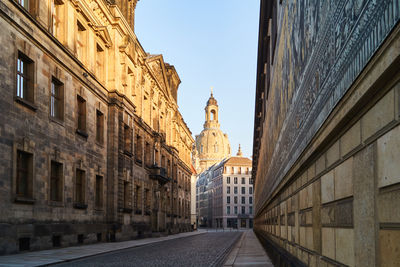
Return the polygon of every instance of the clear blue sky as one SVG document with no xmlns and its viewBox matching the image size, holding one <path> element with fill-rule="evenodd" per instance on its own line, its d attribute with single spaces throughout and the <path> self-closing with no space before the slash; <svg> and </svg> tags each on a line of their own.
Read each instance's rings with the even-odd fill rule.
<svg viewBox="0 0 400 267">
<path fill-rule="evenodd" d="M 180 111 L 193 134 L 193 138 L 202 131 L 205 117 L 204 108 L 210 95 L 210 87 L 214 87 L 214 97 L 218 100 L 219 110 L 219 121 L 223 132 L 228 134 L 232 149 L 232 153 L 236 154 L 240 142 L 244 156 L 252 156 L 252 150 L 254 113 L 254 103 L 259 15 L 259 0 L 140 0 L 137 5 L 135 27 L 136 34 L 145 51 L 152 54 L 163 54 L 164 60 L 175 67 L 182 81 L 178 91 L 178 103 Z"/>
</svg>

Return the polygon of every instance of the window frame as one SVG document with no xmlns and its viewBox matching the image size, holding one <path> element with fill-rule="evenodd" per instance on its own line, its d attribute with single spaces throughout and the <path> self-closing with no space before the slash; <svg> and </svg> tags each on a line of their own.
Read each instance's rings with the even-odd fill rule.
<svg viewBox="0 0 400 267">
<path fill-rule="evenodd" d="M 14 78 L 15 83 L 14 96 L 15 101 L 25 106 L 34 111 L 38 110 L 35 104 L 35 95 L 36 89 L 35 85 L 36 79 L 36 65 L 34 61 L 25 53 L 17 48 L 16 52 L 15 65 L 15 80 Z M 20 88 L 20 80 L 22 79 L 27 88 Z M 22 62 L 24 66 L 22 67 L 27 69 L 20 71 L 20 62 Z"/>
<path fill-rule="evenodd" d="M 50 94 L 49 107 L 49 114 L 51 119 L 61 123 L 64 121 L 64 109 L 65 111 L 64 103 L 65 95 L 64 91 L 65 87 L 64 88 L 64 83 L 62 82 L 57 78 L 53 76 L 51 78 L 50 85 L 50 89 L 49 96 Z M 55 105 L 53 102 L 53 98 L 59 101 L 58 112 L 59 112 L 59 116 L 55 116 L 55 114 L 53 114 L 53 109 L 56 110 Z M 53 86 L 59 90 L 59 92 L 58 96 L 55 96 L 55 93 L 53 93 Z"/>
<path fill-rule="evenodd" d="M 63 203 L 64 193 L 63 195 L 64 189 L 63 191 L 64 183 L 64 167 L 63 163 L 55 160 L 50 160 L 50 164 L 49 189 L 49 200 L 50 202 L 59 203 Z M 61 168 L 57 170 L 57 175 L 56 179 L 58 180 L 57 182 L 57 186 L 56 193 L 58 190 L 58 198 L 56 199 L 53 198 L 53 182 L 54 178 L 53 171 L 53 163 L 59 168 Z"/>
</svg>

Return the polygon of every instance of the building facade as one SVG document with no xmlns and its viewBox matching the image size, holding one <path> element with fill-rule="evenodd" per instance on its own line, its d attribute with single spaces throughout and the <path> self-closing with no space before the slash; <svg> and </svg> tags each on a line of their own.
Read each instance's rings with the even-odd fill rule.
<svg viewBox="0 0 400 267">
<path fill-rule="evenodd" d="M 177 93 L 180 80 L 175 68 L 164 61 L 162 55 L 151 55 L 145 52 L 134 34 L 134 12 L 137 1 L 69 0 L 34 1 L 30 0 L 2 0 L 0 4 L 1 43 L 4 51 L 0 55 L 0 107 L 0 254 L 4 254 L 101 241 L 125 240 L 146 236 L 190 230 L 190 191 L 191 161 L 190 154 L 194 140 L 178 109 Z"/>
<path fill-rule="evenodd" d="M 243 157 L 239 145 L 239 150 L 236 157 L 231 157 L 222 161 L 214 166 L 213 171 L 210 194 L 212 198 L 212 226 L 218 228 L 253 228 L 253 181 L 251 174 L 252 163 L 250 159 Z"/>
<path fill-rule="evenodd" d="M 253 176 L 255 180 L 255 231 L 268 249 L 277 266 L 400 266 L 400 260 L 400 164 L 400 122 L 399 117 L 400 71 L 400 3 L 394 0 L 376 1 L 372 0 L 356 1 L 349 0 L 327 1 L 271 1 L 262 0 L 261 4 L 255 112 L 253 159 Z"/>
<path fill-rule="evenodd" d="M 203 126 L 204 128 L 200 134 L 196 135 L 196 139 L 195 146 L 193 150 L 193 163 L 198 173 L 203 172 L 211 166 L 225 158 L 229 157 L 231 154 L 231 149 L 229 140 L 227 134 L 222 132 L 220 128 L 220 124 L 218 119 L 219 109 L 216 99 L 213 96 L 213 92 L 207 102 L 205 109 L 205 122 Z"/>
</svg>

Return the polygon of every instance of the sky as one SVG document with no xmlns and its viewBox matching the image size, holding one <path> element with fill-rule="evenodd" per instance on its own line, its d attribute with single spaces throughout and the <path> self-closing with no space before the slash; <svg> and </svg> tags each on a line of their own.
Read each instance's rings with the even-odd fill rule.
<svg viewBox="0 0 400 267">
<path fill-rule="evenodd" d="M 180 77 L 181 81 L 178 91 L 178 103 L 179 109 L 194 137 L 202 131 L 205 118 L 205 107 L 210 94 L 210 88 L 213 87 L 214 96 L 218 102 L 219 110 L 219 121 L 222 131 L 228 134 L 231 145 L 232 155 L 236 154 L 240 143 L 244 156 L 250 157 L 252 152 L 256 76 L 256 70 L 260 1 L 258 0 L 142 0 L 138 2 L 135 14 L 135 33 L 146 52 L 153 54 L 162 54 L 165 62 L 174 65 Z"/>
</svg>

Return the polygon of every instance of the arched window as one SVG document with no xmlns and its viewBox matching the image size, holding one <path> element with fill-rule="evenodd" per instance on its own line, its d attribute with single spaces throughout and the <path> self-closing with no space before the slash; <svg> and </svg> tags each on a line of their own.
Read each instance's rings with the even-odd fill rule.
<svg viewBox="0 0 400 267">
<path fill-rule="evenodd" d="M 200 149 L 200 153 L 203 153 L 203 145 L 201 145 Z"/>
<path fill-rule="evenodd" d="M 215 110 L 211 110 L 211 119 L 212 121 L 216 120 L 216 111 Z"/>
</svg>

